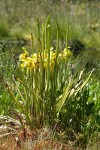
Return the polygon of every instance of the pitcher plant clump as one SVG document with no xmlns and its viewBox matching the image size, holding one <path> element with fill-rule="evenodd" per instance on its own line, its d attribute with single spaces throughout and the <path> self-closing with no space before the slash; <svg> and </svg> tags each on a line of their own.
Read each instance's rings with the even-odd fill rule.
<svg viewBox="0 0 100 150">
<path fill-rule="evenodd" d="M 40 69 L 41 58 L 44 58 L 44 60 L 42 59 L 43 66 L 46 70 L 47 69 L 48 59 L 48 53 L 47 55 L 45 51 L 43 52 L 34 53 L 32 56 L 29 56 L 29 54 L 27 50 L 23 47 L 22 49 L 24 50 L 24 54 L 23 52 L 19 57 L 19 61 L 21 61 L 21 67 L 27 69 L 27 72 L 33 70 L 38 69 L 36 68 Z M 51 71 L 54 70 L 55 65 L 56 63 L 58 67 L 59 66 L 62 59 L 63 61 L 66 60 L 70 60 L 71 55 L 72 57 L 72 52 L 70 50 L 66 50 L 66 47 L 62 52 L 58 53 L 58 58 L 57 55 L 57 51 L 55 50 L 50 51 L 50 69 Z"/>
<path fill-rule="evenodd" d="M 56 44 L 55 48 L 52 47 L 51 40 L 52 34 L 51 29 L 52 31 L 50 18 L 48 18 L 47 22 L 44 24 L 40 25 L 40 23 L 37 19 L 37 27 L 38 31 L 37 36 L 37 47 L 34 46 L 34 43 L 33 36 L 31 33 L 32 43 L 32 48 L 30 52 L 26 48 L 22 47 L 23 51 L 24 51 L 19 57 L 19 69 L 21 74 L 19 77 L 13 78 L 14 85 L 15 89 L 15 91 L 8 84 L 8 89 L 15 103 L 16 109 L 13 111 L 16 111 L 22 115 L 23 115 L 26 122 L 28 128 L 32 130 L 33 128 L 38 127 L 42 127 L 47 125 L 52 126 L 54 126 L 59 118 L 61 111 L 65 111 L 65 104 L 69 101 L 74 97 L 78 95 L 76 94 L 81 91 L 87 83 L 92 73 L 92 71 L 90 74 L 87 79 L 83 82 L 83 77 L 78 78 L 74 78 L 73 73 L 71 61 L 72 53 L 69 49 L 68 46 L 68 32 L 69 28 L 67 24 L 66 31 L 66 35 L 65 39 L 66 43 L 65 47 L 62 51 L 61 45 L 60 47 L 59 32 L 59 26 L 57 21 L 56 26 Z"/>
</svg>

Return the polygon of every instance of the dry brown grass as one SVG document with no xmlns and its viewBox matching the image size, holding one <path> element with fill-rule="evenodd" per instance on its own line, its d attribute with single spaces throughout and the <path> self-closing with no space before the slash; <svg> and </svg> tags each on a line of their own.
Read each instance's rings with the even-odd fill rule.
<svg viewBox="0 0 100 150">
<path fill-rule="evenodd" d="M 11 135 L 4 137 L 3 136 L 0 140 L 0 150 L 73 150 L 73 146 L 70 144 L 65 144 L 59 141 L 56 141 L 51 138 L 51 134 L 50 131 L 43 129 L 39 129 L 41 130 L 36 130 L 32 132 L 28 131 L 26 134 L 26 137 L 24 137 L 24 135 L 23 131 L 21 131 L 16 135 Z"/>
<path fill-rule="evenodd" d="M 0 150 L 82 150 L 81 146 L 79 147 L 75 147 L 73 142 L 69 141 L 67 144 L 63 143 L 59 140 L 59 141 L 54 139 L 53 136 L 53 135 L 52 131 L 51 131 L 46 128 L 42 128 L 44 129 L 36 129 L 33 131 L 28 131 L 25 133 L 22 131 L 18 132 L 16 135 L 12 134 L 14 135 L 9 135 L 5 137 L 0 138 Z M 88 146 L 87 144 L 87 148 L 84 149 L 89 150 L 99 150 L 100 148 L 100 143 L 98 139 L 98 142 L 96 142 L 90 141 Z"/>
</svg>

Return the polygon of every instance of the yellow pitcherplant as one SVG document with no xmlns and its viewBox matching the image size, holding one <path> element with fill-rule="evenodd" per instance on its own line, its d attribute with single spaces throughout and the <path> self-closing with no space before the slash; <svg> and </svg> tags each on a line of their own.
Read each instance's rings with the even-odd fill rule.
<svg viewBox="0 0 100 150">
<path fill-rule="evenodd" d="M 22 62 L 21 66 L 22 68 L 26 68 L 28 71 L 31 70 L 38 68 L 39 68 L 40 60 L 41 60 L 40 57 L 41 59 L 40 54 L 40 52 L 36 53 L 35 53 L 31 56 L 29 58 L 29 53 L 27 52 L 25 48 L 23 48 L 24 52 L 24 53 L 19 56 L 19 60 Z M 57 54 L 56 50 L 50 51 L 50 65 L 49 63 L 50 67 L 50 71 L 54 70 L 55 64 L 55 63 L 59 64 L 60 61 L 58 59 L 68 59 L 71 55 L 72 57 L 72 54 L 70 50 L 68 50 L 65 48 L 62 52 L 58 54 L 58 58 L 57 58 Z M 41 52 L 41 56 L 43 56 L 44 54 L 43 67 L 46 69 L 48 65 L 48 52 L 46 55 L 45 50 L 43 54 L 43 52 Z"/>
<path fill-rule="evenodd" d="M 52 71 L 54 68 L 56 62 L 56 58 L 57 54 L 56 51 L 51 51 L 50 54 L 50 70 Z"/>
<path fill-rule="evenodd" d="M 45 58 L 43 65 L 43 66 L 46 70 L 47 67 L 47 63 L 48 65 L 47 60 L 47 58 Z"/>
<path fill-rule="evenodd" d="M 25 61 L 26 59 L 29 55 L 29 54 L 23 46 L 22 48 L 24 51 L 24 53 L 19 56 L 19 60 L 21 61 Z"/>
<path fill-rule="evenodd" d="M 31 57 L 27 57 L 27 59 L 25 59 L 21 65 L 22 68 L 27 68 L 27 70 L 32 70 L 35 66 L 33 61 Z"/>
<path fill-rule="evenodd" d="M 72 57 L 72 54 L 70 50 L 67 50 L 66 47 L 63 51 L 63 58 L 65 58 L 65 59 L 70 57 L 71 55 Z"/>
</svg>

